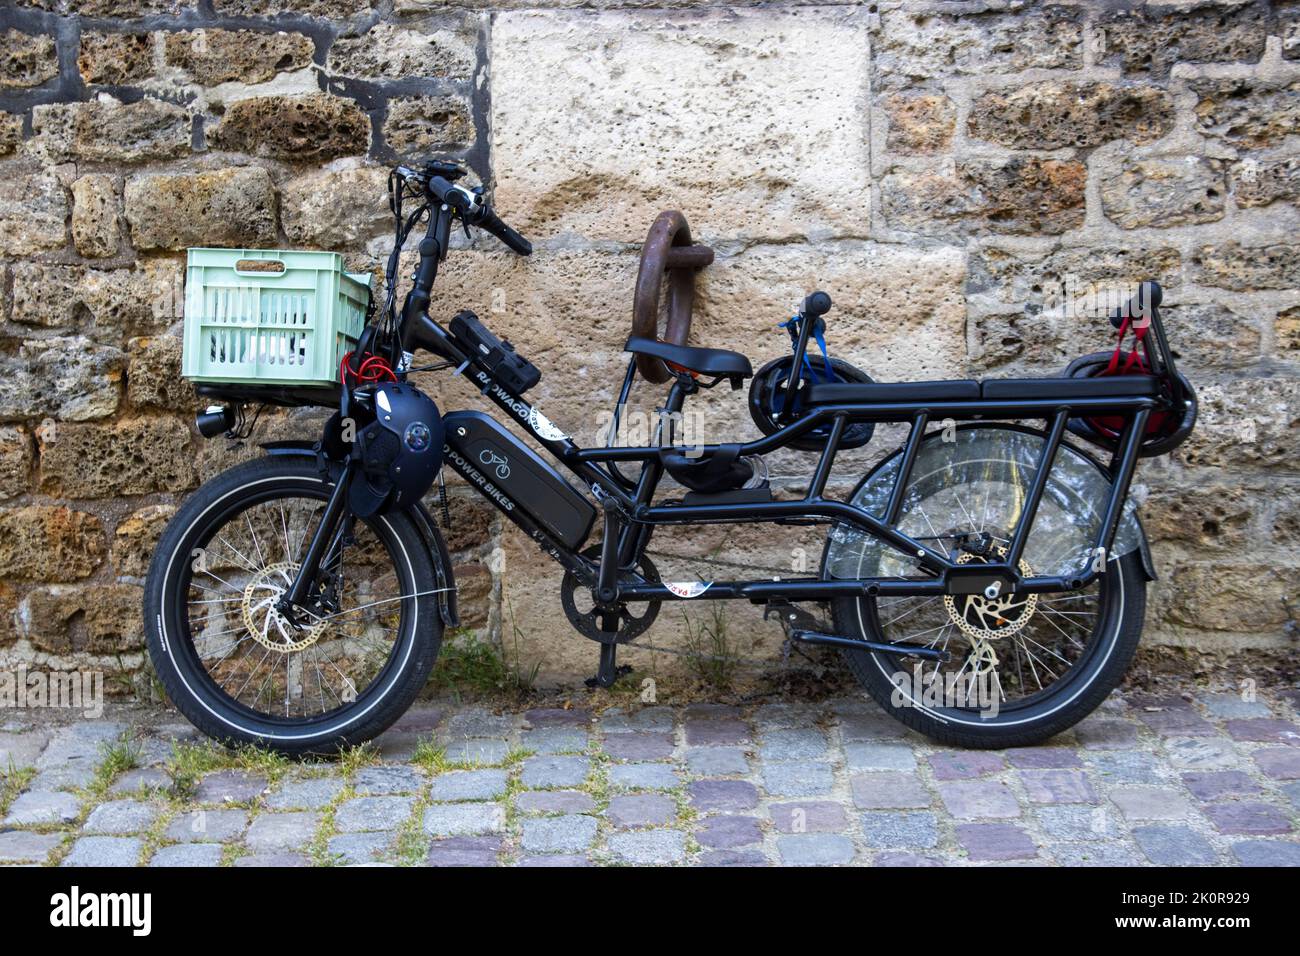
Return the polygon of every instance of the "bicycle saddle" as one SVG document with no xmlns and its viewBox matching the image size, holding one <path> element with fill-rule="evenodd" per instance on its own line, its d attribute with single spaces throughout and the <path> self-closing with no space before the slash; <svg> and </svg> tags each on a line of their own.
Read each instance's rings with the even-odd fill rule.
<svg viewBox="0 0 1300 956">
<path fill-rule="evenodd" d="M 744 355 L 729 350 L 701 348 L 677 345 L 641 337 L 633 336 L 626 342 L 625 351 L 638 355 L 646 355 L 658 358 L 689 371 L 709 376 L 725 377 L 731 379 L 734 386 L 739 387 L 740 382 L 753 375 L 752 365 Z"/>
</svg>

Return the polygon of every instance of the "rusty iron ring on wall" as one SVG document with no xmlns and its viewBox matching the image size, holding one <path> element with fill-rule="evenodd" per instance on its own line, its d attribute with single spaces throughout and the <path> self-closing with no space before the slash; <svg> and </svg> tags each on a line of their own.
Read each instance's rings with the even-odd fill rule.
<svg viewBox="0 0 1300 956">
<path fill-rule="evenodd" d="M 691 326 L 695 272 L 711 263 L 714 257 L 713 249 L 692 243 L 688 222 L 680 211 L 668 210 L 660 213 L 651 226 L 642 249 L 634 296 L 632 335 L 659 340 L 681 346 L 687 345 Z M 648 381 L 657 384 L 667 382 L 672 376 L 662 360 L 651 356 L 639 355 L 636 360 L 639 373 Z M 663 337 L 658 336 L 658 321 L 661 279 L 667 274 L 669 290 L 666 327 Z"/>
</svg>

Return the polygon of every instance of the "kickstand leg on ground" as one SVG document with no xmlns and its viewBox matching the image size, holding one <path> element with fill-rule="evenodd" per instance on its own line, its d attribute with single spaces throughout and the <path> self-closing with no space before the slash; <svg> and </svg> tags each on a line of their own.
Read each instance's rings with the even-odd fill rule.
<svg viewBox="0 0 1300 956">
<path fill-rule="evenodd" d="M 612 642 L 600 644 L 600 660 L 597 674 L 585 681 L 586 686 L 590 688 L 600 687 L 605 688 L 611 687 L 620 677 L 630 673 L 632 669 L 630 665 L 617 665 L 616 660 L 617 643 Z"/>
</svg>

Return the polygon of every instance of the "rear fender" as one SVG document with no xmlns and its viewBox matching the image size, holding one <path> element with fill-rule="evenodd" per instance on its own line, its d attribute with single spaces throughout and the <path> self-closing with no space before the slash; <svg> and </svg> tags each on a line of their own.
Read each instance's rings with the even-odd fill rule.
<svg viewBox="0 0 1300 956">
<path fill-rule="evenodd" d="M 1157 576 L 1150 548 L 1144 527 L 1139 516 L 1135 513 L 1132 518 L 1137 522 L 1138 532 L 1138 548 L 1141 559 L 1141 567 L 1146 581 L 1157 581 Z"/>
</svg>

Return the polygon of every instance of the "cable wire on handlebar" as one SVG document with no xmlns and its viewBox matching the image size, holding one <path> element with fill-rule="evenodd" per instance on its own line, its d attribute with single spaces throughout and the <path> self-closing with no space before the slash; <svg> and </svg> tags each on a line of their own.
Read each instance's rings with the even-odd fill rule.
<svg viewBox="0 0 1300 956">
<path fill-rule="evenodd" d="M 394 243 L 385 272 L 385 302 L 380 328 L 382 338 L 394 345 L 389 360 L 397 364 L 403 351 L 400 339 L 400 325 L 397 318 L 396 309 L 398 274 L 402 249 L 411 231 L 421 220 L 430 208 L 425 201 L 404 221 L 402 207 L 407 187 L 406 179 L 393 170 L 388 178 L 389 205 L 395 221 Z M 412 198 L 423 198 L 422 194 L 411 192 Z"/>
</svg>

